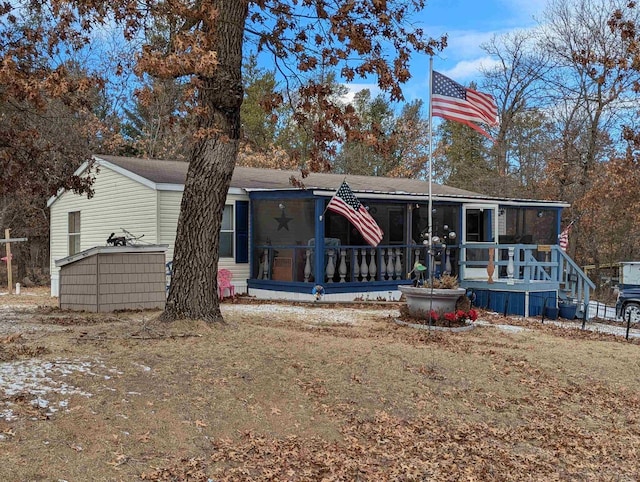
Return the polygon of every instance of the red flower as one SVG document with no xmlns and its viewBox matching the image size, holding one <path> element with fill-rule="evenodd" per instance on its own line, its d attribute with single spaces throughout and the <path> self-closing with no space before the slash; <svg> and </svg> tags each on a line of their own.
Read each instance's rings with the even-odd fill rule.
<svg viewBox="0 0 640 482">
<path fill-rule="evenodd" d="M 433 322 L 434 322 L 438 321 L 439 317 L 439 315 L 435 310 L 431 310 L 430 313 L 430 317 Z"/>
<path fill-rule="evenodd" d="M 471 309 L 468 313 L 468 317 L 469 317 L 471 321 L 476 321 L 478 317 L 478 314 L 476 310 L 475 309 Z"/>
<path fill-rule="evenodd" d="M 444 315 L 445 320 L 452 322 L 456 321 L 456 313 L 450 312 L 446 313 Z"/>
</svg>

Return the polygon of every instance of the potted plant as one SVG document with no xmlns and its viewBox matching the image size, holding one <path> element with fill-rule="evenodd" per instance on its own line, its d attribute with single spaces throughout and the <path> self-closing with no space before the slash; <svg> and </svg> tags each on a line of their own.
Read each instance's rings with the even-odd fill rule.
<svg viewBox="0 0 640 482">
<path fill-rule="evenodd" d="M 478 317 L 477 311 L 471 308 L 471 300 L 465 295 L 465 290 L 458 287 L 457 278 L 445 274 L 443 277 L 433 280 L 422 285 L 413 287 L 403 286 L 399 287 L 405 296 L 407 302 L 400 310 L 400 317 L 395 321 L 399 324 L 421 329 L 430 329 L 450 331 L 461 331 L 473 328 L 473 323 Z"/>
<path fill-rule="evenodd" d="M 448 313 L 456 313 L 460 311 L 468 313 L 470 309 L 470 303 L 465 294 L 465 289 L 460 288 L 457 277 L 448 274 L 444 274 L 438 278 L 427 280 L 422 283 L 416 283 L 416 286 L 410 286 L 402 285 L 398 287 L 401 292 L 406 298 L 406 310 L 409 316 L 419 320 L 434 321 L 433 312 L 438 315 L 437 320 L 444 319 L 444 315 Z M 449 319 L 456 316 L 449 315 Z"/>
</svg>

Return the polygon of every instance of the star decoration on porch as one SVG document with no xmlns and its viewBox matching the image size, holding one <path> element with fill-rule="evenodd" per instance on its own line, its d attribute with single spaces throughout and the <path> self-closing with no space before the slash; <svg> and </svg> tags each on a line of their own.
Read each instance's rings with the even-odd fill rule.
<svg viewBox="0 0 640 482">
<path fill-rule="evenodd" d="M 284 228 L 288 231 L 289 230 L 288 223 L 294 218 L 287 217 L 285 212 L 282 210 L 280 218 L 276 217 L 274 218 L 278 223 L 277 231 L 279 231 L 283 228 Z"/>
</svg>

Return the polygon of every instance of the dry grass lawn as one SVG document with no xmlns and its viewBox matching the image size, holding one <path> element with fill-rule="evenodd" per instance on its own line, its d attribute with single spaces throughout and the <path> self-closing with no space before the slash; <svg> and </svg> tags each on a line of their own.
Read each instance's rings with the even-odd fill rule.
<svg viewBox="0 0 640 482">
<path fill-rule="evenodd" d="M 507 332 L 491 326 L 457 334 L 422 331 L 396 325 L 388 310 L 357 307 L 224 304 L 227 325 L 212 327 L 197 323 L 158 324 L 152 311 L 102 315 L 62 312 L 51 306 L 50 298 L 26 295 L 1 297 L 0 305 L 0 481 L 103 481 L 160 480 L 227 481 L 414 480 L 551 481 L 555 480 L 640 481 L 640 346 L 611 336 L 567 330 L 527 321 L 522 332 Z"/>
</svg>

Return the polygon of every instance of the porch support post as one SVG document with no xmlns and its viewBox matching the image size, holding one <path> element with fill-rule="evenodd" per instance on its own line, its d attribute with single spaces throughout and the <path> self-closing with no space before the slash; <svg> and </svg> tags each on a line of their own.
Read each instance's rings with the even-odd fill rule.
<svg viewBox="0 0 640 482">
<path fill-rule="evenodd" d="M 554 245 L 551 251 L 551 260 L 553 264 L 550 271 L 551 271 L 550 275 L 553 280 L 557 280 L 561 282 L 567 280 L 564 277 L 564 269 L 559 269 L 561 266 L 564 267 L 564 261 L 561 261 L 558 251 L 559 247 Z"/>
<path fill-rule="evenodd" d="M 314 270 L 315 276 L 314 283 L 317 284 L 323 285 L 325 281 L 324 251 L 325 253 L 324 238 L 325 227 L 323 214 L 325 207 L 325 198 L 317 198 L 315 201 L 315 229 L 314 234 L 315 240 L 314 259 L 310 262 L 314 263 Z"/>
</svg>

